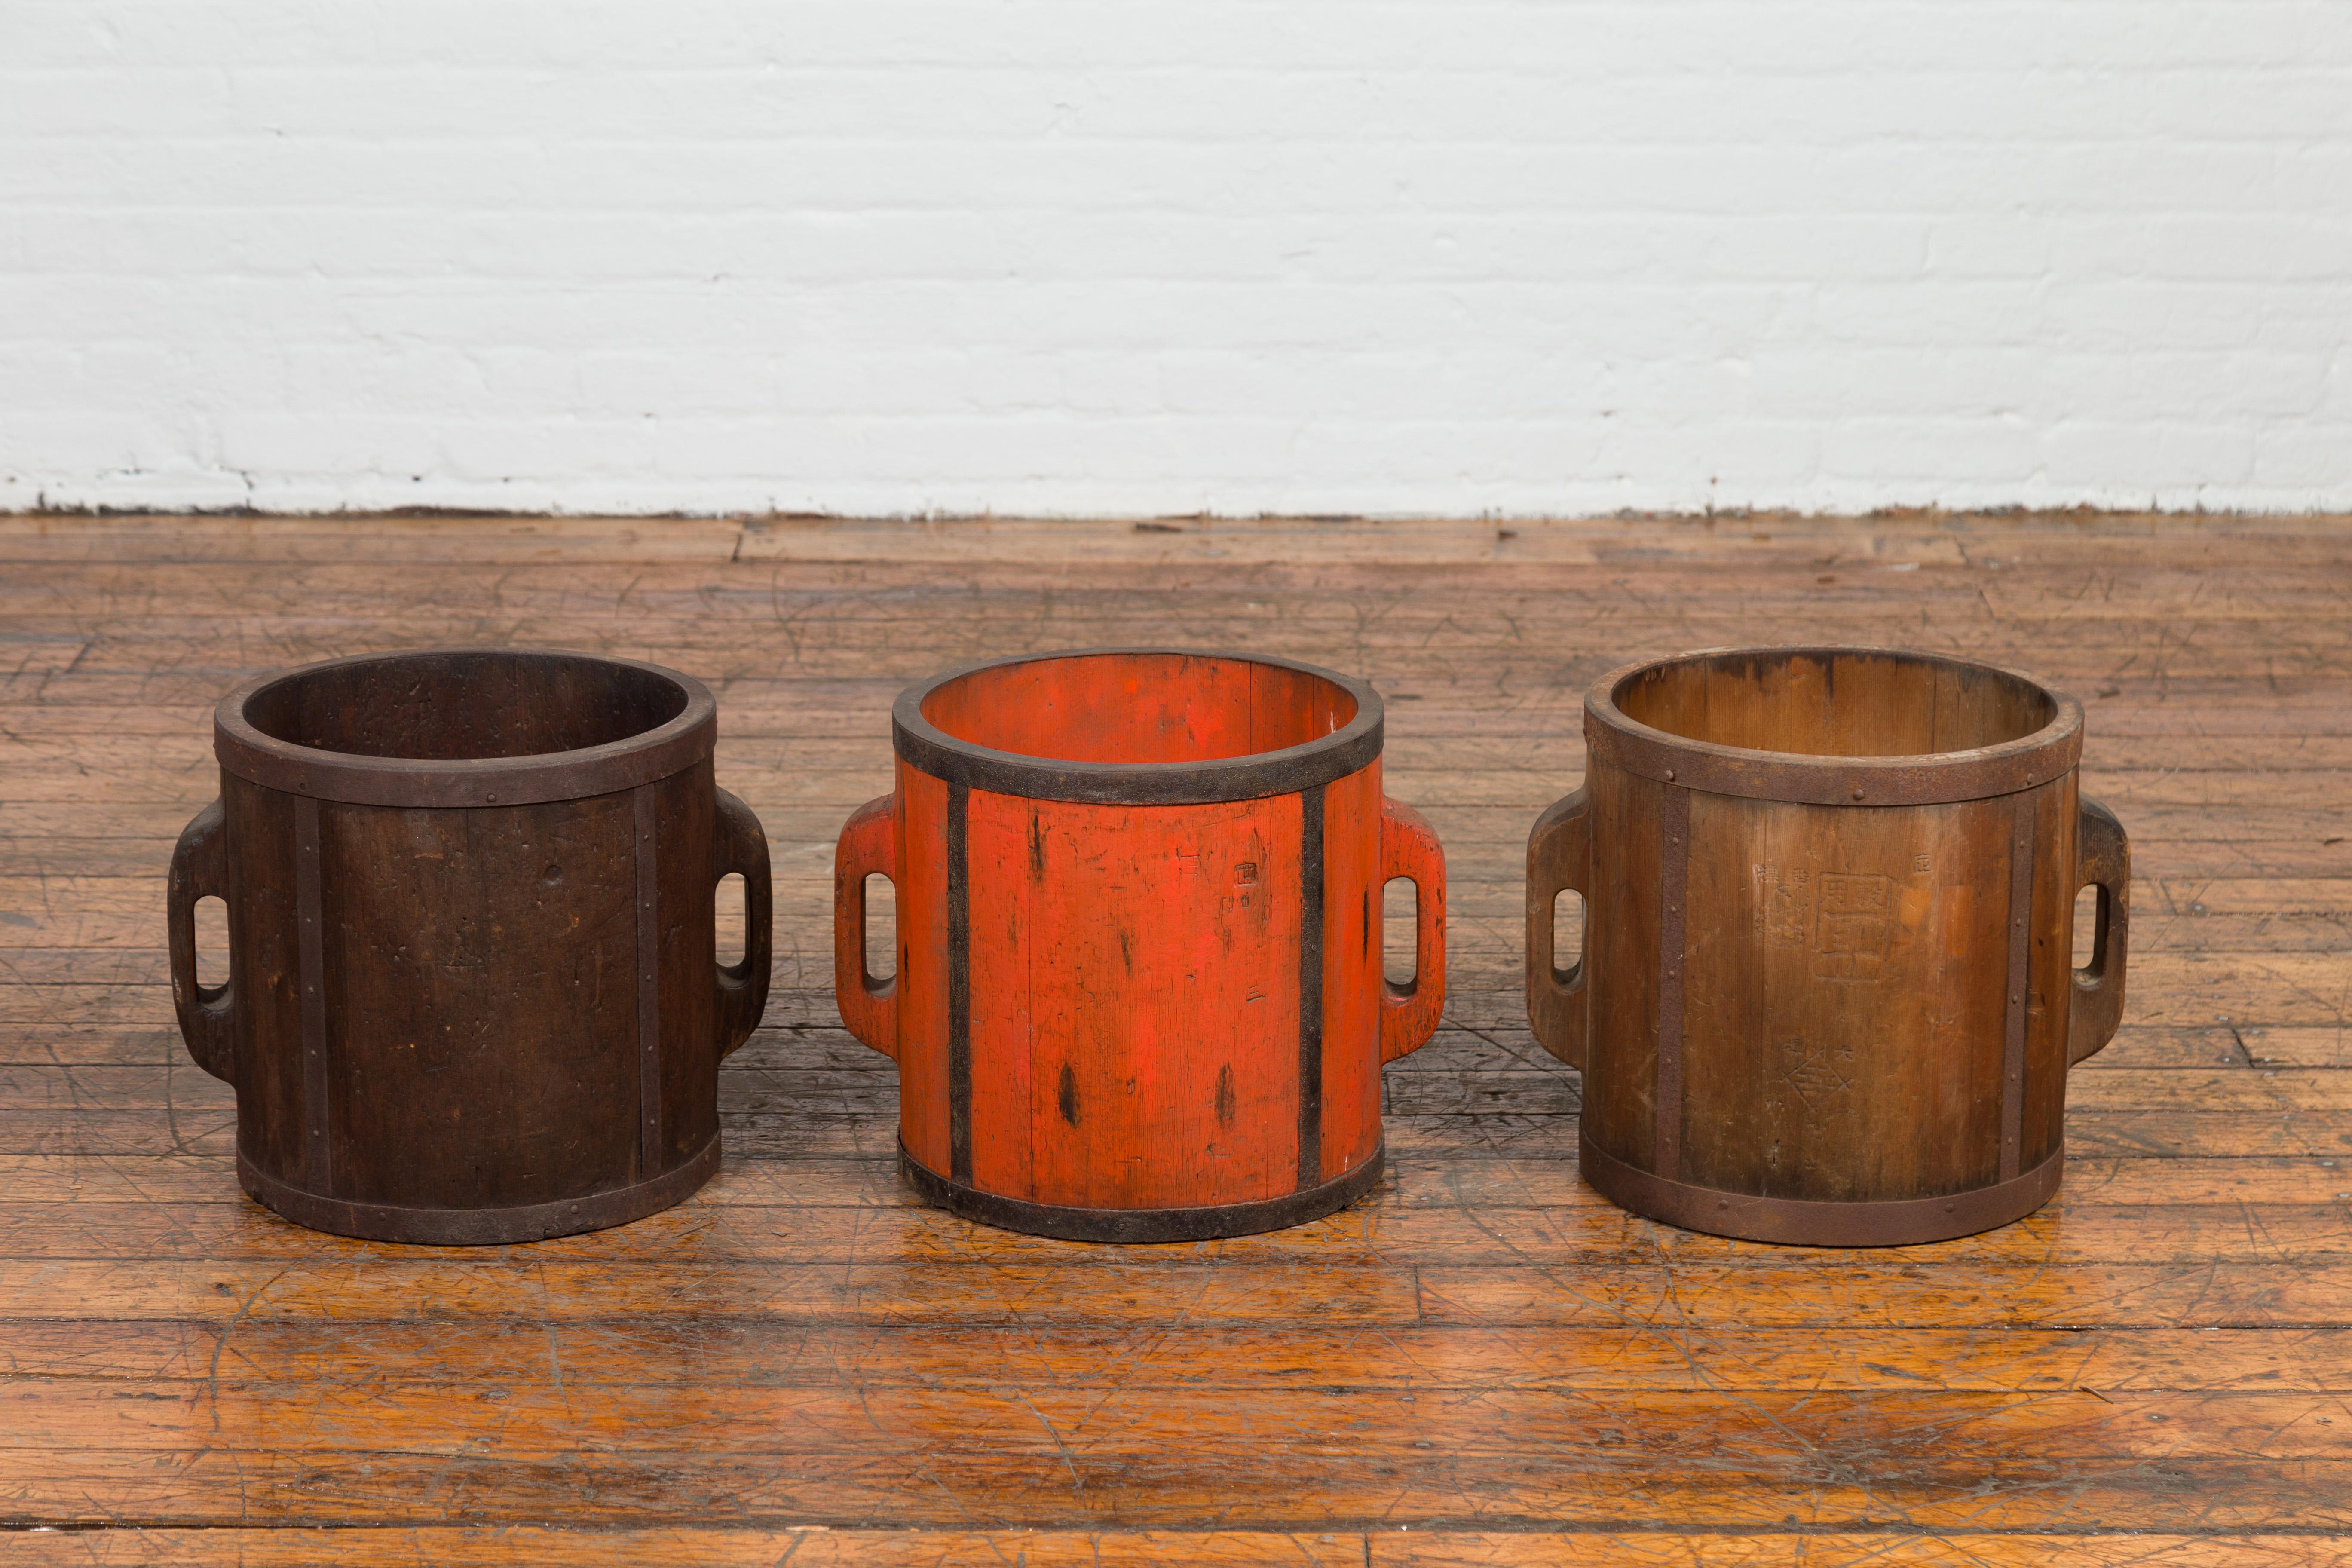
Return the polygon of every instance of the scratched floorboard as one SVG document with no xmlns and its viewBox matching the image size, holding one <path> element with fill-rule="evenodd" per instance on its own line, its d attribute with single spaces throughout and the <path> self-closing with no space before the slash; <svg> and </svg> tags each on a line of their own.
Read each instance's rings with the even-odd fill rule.
<svg viewBox="0 0 2352 1568">
<path fill-rule="evenodd" d="M 876 524 L 723 521 L 0 519 L 0 1557 L 38 1563 L 610 1563 L 1382 1564 L 2304 1563 L 2352 1552 L 2352 520 L 2099 516 L 1472 524 Z M 1787 1251 L 1684 1235 L 1630 1219 L 1576 1180 L 1577 1080 L 1534 1047 L 1518 1004 L 1520 837 L 1536 813 L 1581 776 L 1580 689 L 1614 663 L 1693 646 L 1807 639 L 1910 643 L 2032 668 L 2085 701 L 2084 782 L 2133 831 L 2137 920 L 2126 1028 L 2072 1083 L 2066 1188 L 2047 1211 L 1996 1234 L 1897 1252 Z M 1286 653 L 1370 677 L 1391 696 L 1388 784 L 1448 839 L 1454 931 L 1447 1027 L 1385 1077 L 1391 1175 L 1366 1204 L 1297 1232 L 1192 1247 L 1094 1249 L 982 1231 L 914 1205 L 891 1169 L 895 1077 L 843 1033 L 830 1003 L 829 852 L 840 819 L 889 784 L 887 700 L 906 680 L 979 654 L 1138 639 Z M 215 794 L 208 704 L 244 674 L 331 655 L 455 640 L 558 643 L 675 663 L 720 692 L 720 779 L 760 810 L 776 851 L 778 988 L 764 1027 L 721 1075 L 728 1168 L 696 1201 L 631 1227 L 524 1248 L 398 1249 L 300 1232 L 244 1201 L 234 1185 L 232 1100 L 181 1052 L 165 989 L 161 872 L 177 827 Z"/>
</svg>

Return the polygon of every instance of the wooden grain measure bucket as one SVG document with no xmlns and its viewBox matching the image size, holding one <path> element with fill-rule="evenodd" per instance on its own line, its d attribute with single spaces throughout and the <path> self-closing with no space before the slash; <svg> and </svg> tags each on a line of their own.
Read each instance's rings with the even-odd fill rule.
<svg viewBox="0 0 2352 1568">
<path fill-rule="evenodd" d="M 1167 650 L 1088 650 L 970 665 L 907 689 L 893 710 L 898 789 L 858 811 L 842 831 L 836 862 L 836 985 L 843 1017 L 858 1038 L 900 1064 L 902 1171 L 930 1202 L 994 1226 L 1075 1239 L 1158 1242 L 1242 1234 L 1301 1223 L 1336 1210 L 1374 1185 L 1381 1172 L 1380 1067 L 1426 1042 L 1443 1005 L 1444 872 L 1438 841 L 1416 815 L 1381 795 L 1382 704 L 1370 685 L 1286 660 Z M 1417 979 L 1402 988 L 1384 982 L 1381 964 L 1381 888 L 1397 876 L 1417 884 Z M 898 889 L 898 966 L 880 982 L 865 966 L 865 879 L 878 872 Z"/>
<path fill-rule="evenodd" d="M 1758 1240 L 1847 1246 L 1920 1242 L 1969 1234 L 2021 1217 L 2049 1199 L 2061 1179 L 2065 1073 L 2111 1038 L 2122 1009 L 2128 912 L 2128 845 L 2114 816 L 2076 793 L 2082 710 L 2024 676 L 1960 660 L 1893 650 L 1827 647 L 1713 651 L 1630 666 L 1604 677 L 1586 697 L 1587 781 L 1539 819 L 1528 841 L 1528 1005 L 1538 1039 L 1584 1075 L 1580 1159 L 1584 1178 L 1629 1210 L 1689 1228 Z M 1584 956 L 1562 971 L 1553 963 L 1553 901 L 1565 888 L 1588 900 Z M 2074 905 L 2084 885 L 2099 889 L 2095 949 L 2086 970 L 2071 971 Z"/>
<path fill-rule="evenodd" d="M 567 654 L 449 648 L 336 660 L 248 681 L 221 701 L 215 719 L 222 794 L 181 836 L 170 874 L 171 969 L 180 1024 L 194 1058 L 237 1089 L 239 1178 L 248 1194 L 298 1224 L 370 1239 L 450 1244 L 526 1240 L 617 1225 L 677 1203 L 717 1170 L 716 1064 L 757 1025 L 770 984 L 769 851 L 754 815 L 713 783 L 714 700 L 698 680 L 649 664 Z M 193 910 L 204 896 L 220 896 L 229 914 L 229 977 L 221 988 L 197 984 Z M 730 871 L 744 876 L 749 920 L 743 963 L 721 967 L 715 957 L 715 885 Z"/>
</svg>

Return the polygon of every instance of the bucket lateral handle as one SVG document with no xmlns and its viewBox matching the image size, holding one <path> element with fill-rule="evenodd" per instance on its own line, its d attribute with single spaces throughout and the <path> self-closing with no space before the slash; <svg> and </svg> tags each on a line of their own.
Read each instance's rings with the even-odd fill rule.
<svg viewBox="0 0 2352 1568">
<path fill-rule="evenodd" d="M 772 893 L 770 850 L 761 821 L 746 804 L 729 791 L 717 789 L 714 856 L 719 878 L 740 873 L 745 885 L 745 953 L 739 964 L 719 964 L 717 973 L 719 1054 L 721 1060 L 745 1044 L 763 1015 L 771 985 L 772 961 Z"/>
<path fill-rule="evenodd" d="M 189 1054 L 205 1071 L 225 1081 L 235 1082 L 232 979 L 218 986 L 205 987 L 198 982 L 194 925 L 194 906 L 205 897 L 227 898 L 228 887 L 225 816 L 222 802 L 216 798 L 189 823 L 175 845 L 168 877 L 167 912 L 171 984 L 177 1017 Z"/>
<path fill-rule="evenodd" d="M 2128 942 L 2130 875 L 2128 837 L 2114 814 L 2094 799 L 2080 796 L 2076 838 L 2077 866 L 2074 892 L 2087 885 L 2098 888 L 2094 943 L 2089 963 L 2072 974 L 2069 1026 L 2069 1065 L 2084 1060 L 2102 1049 L 2113 1038 L 2122 1016 Z"/>
<path fill-rule="evenodd" d="M 1543 813 L 1529 834 L 1527 855 L 1527 1000 L 1531 1027 L 1539 1043 L 1556 1058 L 1581 1071 L 1585 1066 L 1588 1011 L 1586 1006 L 1587 961 L 1591 943 L 1589 785 L 1582 785 Z M 1555 906 L 1561 891 L 1574 891 L 1586 901 L 1583 948 L 1565 971 L 1556 964 Z"/>
<path fill-rule="evenodd" d="M 1381 824 L 1381 882 L 1402 877 L 1414 882 L 1416 891 L 1415 966 L 1412 979 L 1402 986 L 1384 979 L 1381 1032 L 1382 1062 L 1393 1061 L 1420 1048 L 1432 1037 L 1442 1016 L 1445 989 L 1445 866 L 1443 847 L 1433 829 L 1416 811 L 1383 796 Z"/>
<path fill-rule="evenodd" d="M 896 847 L 895 795 L 884 795 L 864 805 L 845 823 L 837 844 L 835 871 L 835 988 L 837 1007 L 847 1028 L 861 1043 L 896 1060 L 898 1054 L 898 973 L 879 982 L 866 969 L 866 878 L 879 873 L 898 883 Z"/>
</svg>

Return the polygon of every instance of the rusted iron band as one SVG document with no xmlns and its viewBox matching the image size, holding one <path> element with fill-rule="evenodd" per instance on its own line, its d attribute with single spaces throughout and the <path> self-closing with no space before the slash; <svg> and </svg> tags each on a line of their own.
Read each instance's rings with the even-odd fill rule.
<svg viewBox="0 0 2352 1568">
<path fill-rule="evenodd" d="M 640 1105 L 639 1172 L 641 1179 L 661 1169 L 662 1067 L 658 973 L 658 880 L 656 803 L 654 786 L 645 784 L 633 792 L 635 846 L 635 888 L 638 984 L 637 1025 Z"/>
<path fill-rule="evenodd" d="M 949 783 L 946 826 L 948 955 L 948 1080 L 950 1163 L 954 1180 L 969 1183 L 972 1177 L 970 950 L 970 873 L 968 846 L 968 790 L 962 784 Z"/>
<path fill-rule="evenodd" d="M 331 1105 L 323 973 L 323 944 L 320 804 L 315 798 L 297 798 L 295 814 L 298 961 L 304 1103 L 305 1181 L 315 1193 L 327 1195 L 333 1191 L 330 1131 Z"/>
<path fill-rule="evenodd" d="M 961 666 L 903 689 L 893 705 L 893 737 L 897 756 L 932 777 L 974 789 L 1022 797 L 1127 805 L 1198 804 L 1262 798 L 1303 791 L 1357 773 L 1381 755 L 1383 731 L 1383 704 L 1370 685 L 1309 664 L 1275 658 L 1181 648 L 1118 647 L 1062 650 L 979 661 Z M 1316 677 L 1347 690 L 1357 706 L 1353 718 L 1338 731 L 1296 747 L 1197 763 L 1093 763 L 1041 758 L 996 750 L 950 736 L 923 717 L 922 703 L 940 688 L 985 669 L 1055 659 L 1135 656 L 1212 658 L 1285 668 Z"/>
<path fill-rule="evenodd" d="M 260 1170 L 240 1150 L 236 1163 L 241 1188 L 257 1201 L 294 1223 L 336 1234 L 386 1242 L 448 1246 L 520 1243 L 595 1230 L 635 1220 L 674 1205 L 705 1184 L 720 1164 L 720 1139 L 715 1132 L 692 1157 L 677 1168 L 629 1186 L 536 1205 L 488 1208 L 434 1209 L 343 1201 L 289 1185 Z"/>
<path fill-rule="evenodd" d="M 1689 797 L 1687 790 L 1671 784 L 1661 792 L 1662 845 L 1659 989 L 1654 1116 L 1655 1160 L 1661 1173 L 1669 1178 L 1679 1176 L 1683 1122 L 1683 1036 L 1685 991 L 1685 950 Z"/>
<path fill-rule="evenodd" d="M 914 1159 L 901 1143 L 898 1163 L 903 1176 L 925 1202 L 975 1221 L 1010 1230 L 1063 1239 L 1124 1244 L 1185 1242 L 1261 1233 L 1307 1223 L 1342 1209 L 1377 1185 L 1383 1169 L 1385 1150 L 1379 1148 L 1355 1169 L 1307 1190 L 1266 1200 L 1200 1207 L 1102 1209 L 1044 1205 L 989 1193 L 938 1174 Z"/>
<path fill-rule="evenodd" d="M 716 700 L 699 680 L 660 666 L 603 656 L 530 651 L 527 657 L 585 660 L 642 670 L 674 685 L 681 694 L 683 710 L 652 731 L 605 745 L 537 756 L 467 759 L 421 759 L 370 756 L 315 749 L 265 735 L 246 718 L 247 706 L 263 689 L 345 666 L 460 656 L 511 655 L 518 650 L 461 647 L 331 660 L 247 679 L 226 696 L 215 710 L 215 754 L 223 770 L 263 786 L 310 798 L 402 808 L 460 808 L 527 805 L 589 797 L 638 787 L 690 768 L 714 753 L 716 731 Z"/>
<path fill-rule="evenodd" d="M 1321 1184 L 1325 863 L 1325 788 L 1318 784 L 1302 792 L 1301 880 L 1297 1142 L 1297 1185 L 1302 1194 Z"/>
<path fill-rule="evenodd" d="M 2001 1089 L 2000 1173 L 2004 1181 L 2017 1177 L 2021 1156 L 2022 1090 L 2031 977 L 2031 920 L 2034 859 L 2034 824 L 2039 791 L 2018 795 L 2011 802 L 2011 843 L 2007 937 L 2005 1038 Z"/>
<path fill-rule="evenodd" d="M 1754 1241 L 1822 1247 L 1898 1246 L 1952 1239 L 2014 1221 L 2042 1206 L 2057 1190 L 2063 1172 L 2063 1146 L 2022 1175 L 1971 1191 L 1918 1199 L 1843 1202 L 1768 1197 L 1708 1188 L 1660 1176 L 1626 1163 L 1580 1137 L 1580 1168 L 1584 1179 L 1611 1200 L 1638 1215 L 1685 1229 Z"/>
<path fill-rule="evenodd" d="M 2082 712 L 2077 701 L 2019 672 L 1906 650 L 1861 647 L 1792 647 L 1716 650 L 1668 659 L 1640 661 L 1612 671 L 1589 689 L 1585 701 L 1585 732 L 1591 756 L 1643 777 L 1709 793 L 1798 804 L 1864 807 L 1938 804 L 1994 797 L 2037 786 L 2075 768 L 2083 744 Z M 1667 665 L 1739 656 L 1764 658 L 1881 658 L 1981 670 L 2026 682 L 2053 702 L 2053 718 L 2035 733 L 1998 746 L 1918 755 L 1855 757 L 1760 751 L 1687 739 L 1635 721 L 1617 707 L 1615 694 L 1636 677 Z"/>
</svg>

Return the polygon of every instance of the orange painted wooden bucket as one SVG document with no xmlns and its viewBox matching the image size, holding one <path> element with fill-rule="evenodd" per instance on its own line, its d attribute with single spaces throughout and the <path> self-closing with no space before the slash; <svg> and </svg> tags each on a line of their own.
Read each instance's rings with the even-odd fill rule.
<svg viewBox="0 0 2352 1568">
<path fill-rule="evenodd" d="M 1080 650 L 971 665 L 907 689 L 893 710 L 898 788 L 856 812 L 841 833 L 836 861 L 836 984 L 841 1015 L 856 1037 L 900 1064 L 902 1171 L 929 1202 L 985 1223 L 1051 1237 L 1107 1241 L 1187 1240 L 1276 1229 L 1330 1214 L 1375 1185 L 1382 1165 L 1380 1066 L 1421 1047 L 1434 1030 L 1444 998 L 1444 860 L 1433 832 L 1381 792 L 1382 702 L 1369 684 L 1288 660 L 1175 650 Z M 1382 975 L 1381 889 L 1393 877 L 1417 885 L 1416 979 L 1400 987 Z M 865 879 L 878 873 L 896 883 L 898 938 L 895 974 L 877 981 L 865 964 Z"/>
</svg>

